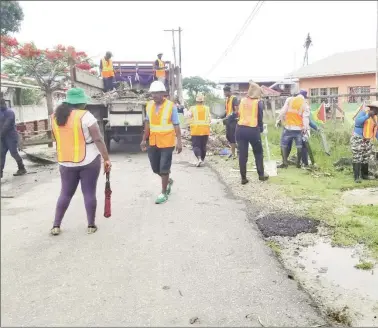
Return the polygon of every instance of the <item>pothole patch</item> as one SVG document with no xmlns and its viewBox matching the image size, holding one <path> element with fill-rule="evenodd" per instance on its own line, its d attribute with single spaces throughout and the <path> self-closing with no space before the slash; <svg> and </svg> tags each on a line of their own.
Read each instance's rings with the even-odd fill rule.
<svg viewBox="0 0 378 328">
<path fill-rule="evenodd" d="M 258 227 L 262 233 L 266 238 L 274 236 L 281 236 L 294 237 L 301 233 L 316 233 L 320 221 L 312 219 L 307 217 L 303 217 L 297 216 L 293 214 L 270 214 L 260 218 L 256 222 Z"/>
</svg>

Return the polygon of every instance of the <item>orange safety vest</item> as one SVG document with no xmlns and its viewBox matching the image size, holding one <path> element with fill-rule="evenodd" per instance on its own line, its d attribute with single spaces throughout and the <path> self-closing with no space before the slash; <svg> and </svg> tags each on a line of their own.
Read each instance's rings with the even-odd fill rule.
<svg viewBox="0 0 378 328">
<path fill-rule="evenodd" d="M 238 110 L 239 116 L 238 125 L 246 126 L 251 127 L 257 127 L 258 123 L 258 105 L 259 101 L 260 100 L 247 97 L 242 99 L 239 105 L 239 112 Z"/>
<path fill-rule="evenodd" d="M 205 136 L 210 134 L 210 110 L 208 106 L 201 105 L 191 106 L 190 111 L 192 112 L 193 116 L 190 123 L 190 131 L 192 136 Z"/>
<path fill-rule="evenodd" d="M 159 69 L 156 69 L 156 73 L 155 74 L 157 78 L 163 78 L 164 76 L 164 79 L 166 75 L 165 68 L 165 64 L 162 60 L 158 59 L 157 60 L 159 64 Z"/>
<path fill-rule="evenodd" d="M 301 96 L 298 96 L 294 97 L 289 101 L 288 110 L 286 114 L 285 123 L 286 126 L 294 126 L 298 127 L 303 128 L 303 115 L 305 103 L 305 101 Z"/>
<path fill-rule="evenodd" d="M 103 78 L 107 78 L 114 77 L 114 70 L 113 66 L 112 61 L 110 58 L 108 62 L 104 57 L 102 60 L 102 71 L 101 73 Z"/>
<path fill-rule="evenodd" d="M 147 103 L 146 110 L 149 120 L 150 129 L 149 144 L 151 146 L 156 146 L 159 148 L 169 148 L 175 146 L 175 133 L 174 126 L 171 119 L 174 103 L 169 100 L 165 99 L 163 103 L 160 107 L 158 112 L 156 112 L 156 105 L 154 101 L 150 101 Z"/>
<path fill-rule="evenodd" d="M 56 146 L 57 156 L 58 162 L 63 162 L 80 163 L 85 159 L 86 155 L 86 142 L 81 122 L 82 117 L 86 114 L 87 110 L 72 110 L 65 125 L 63 126 L 58 126 L 54 115 L 53 113 L 51 117 L 52 121 L 52 129 L 54 137 L 56 141 Z"/>
<path fill-rule="evenodd" d="M 233 113 L 233 107 L 232 102 L 233 104 L 233 99 L 236 97 L 234 96 L 233 95 L 226 99 L 225 107 L 226 105 L 226 114 L 227 116 Z"/>
<path fill-rule="evenodd" d="M 364 122 L 363 131 L 363 137 L 366 139 L 373 139 L 376 137 L 378 128 L 378 118 L 376 114 L 374 117 L 371 117 Z"/>
</svg>

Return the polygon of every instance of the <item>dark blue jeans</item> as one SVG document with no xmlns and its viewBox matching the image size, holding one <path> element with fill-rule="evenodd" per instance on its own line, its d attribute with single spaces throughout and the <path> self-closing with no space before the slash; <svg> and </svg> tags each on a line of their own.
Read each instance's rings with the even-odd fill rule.
<svg viewBox="0 0 378 328">
<path fill-rule="evenodd" d="M 20 168 L 20 165 L 21 167 L 23 162 L 18 150 L 18 137 L 15 135 L 9 135 L 11 136 L 6 136 L 2 138 L 1 139 L 1 171 L 2 173 L 5 166 L 6 156 L 8 152 L 9 151 L 11 155 L 15 160 Z"/>
<path fill-rule="evenodd" d="M 302 163 L 307 166 L 308 165 L 308 152 L 307 147 L 305 143 L 303 143 L 302 148 L 302 152 L 301 156 L 302 160 Z M 292 147 L 292 141 L 294 140 L 290 140 L 288 146 L 288 155 L 289 157 Z"/>
<path fill-rule="evenodd" d="M 293 141 L 294 139 L 297 148 L 300 149 L 301 149 L 303 145 L 302 136 L 302 131 L 298 130 L 290 130 L 284 129 L 282 134 L 281 137 L 281 147 L 286 148 L 288 148 L 290 143 L 291 145 Z"/>
<path fill-rule="evenodd" d="M 113 90 L 114 86 L 113 85 L 114 77 L 110 77 L 108 78 L 103 78 L 104 86 L 104 91 L 107 92 Z"/>
</svg>

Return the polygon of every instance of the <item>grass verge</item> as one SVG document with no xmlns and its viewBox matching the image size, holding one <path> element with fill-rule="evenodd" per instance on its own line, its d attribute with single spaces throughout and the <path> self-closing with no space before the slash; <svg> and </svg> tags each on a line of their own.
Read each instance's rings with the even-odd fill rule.
<svg viewBox="0 0 378 328">
<path fill-rule="evenodd" d="M 347 166 L 341 171 L 334 167 L 333 163 L 343 157 L 350 158 L 351 156 L 349 141 L 351 135 L 352 127 L 328 122 L 324 128 L 330 148 L 331 156 L 326 155 L 323 150 L 320 136 L 314 132 L 311 136 L 310 143 L 316 164 L 316 168 L 309 170 L 302 170 L 292 167 L 285 169 L 279 169 L 279 176 L 270 178 L 269 183 L 278 185 L 280 190 L 300 204 L 307 215 L 325 222 L 333 229 L 333 243 L 338 246 L 351 246 L 359 243 L 367 246 L 371 251 L 373 256 L 378 260 L 378 206 L 349 206 L 345 204 L 342 198 L 343 191 L 359 188 L 378 187 L 378 180 L 366 181 L 358 185 L 354 183 L 351 168 Z M 268 132 L 269 147 L 271 151 L 271 159 L 280 160 L 280 137 L 283 130 L 274 128 L 273 122 L 268 122 Z M 249 169 L 255 165 L 252 151 L 249 158 Z M 232 161 L 230 165 L 235 169 L 239 169 L 237 161 Z M 264 141 L 264 155 L 266 159 L 266 149 Z M 295 154 L 295 146 L 291 153 Z"/>
</svg>

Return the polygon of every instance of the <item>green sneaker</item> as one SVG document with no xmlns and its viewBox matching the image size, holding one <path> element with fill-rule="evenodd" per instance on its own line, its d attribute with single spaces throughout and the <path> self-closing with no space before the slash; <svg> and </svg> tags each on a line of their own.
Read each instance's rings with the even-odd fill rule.
<svg viewBox="0 0 378 328">
<path fill-rule="evenodd" d="M 167 202 L 168 198 L 168 195 L 166 194 L 161 193 L 157 198 L 155 202 L 155 204 L 162 204 L 166 202 Z"/>
<path fill-rule="evenodd" d="M 172 186 L 174 181 L 172 180 L 174 179 L 169 178 L 169 180 L 166 193 L 168 195 L 170 195 Z"/>
</svg>

